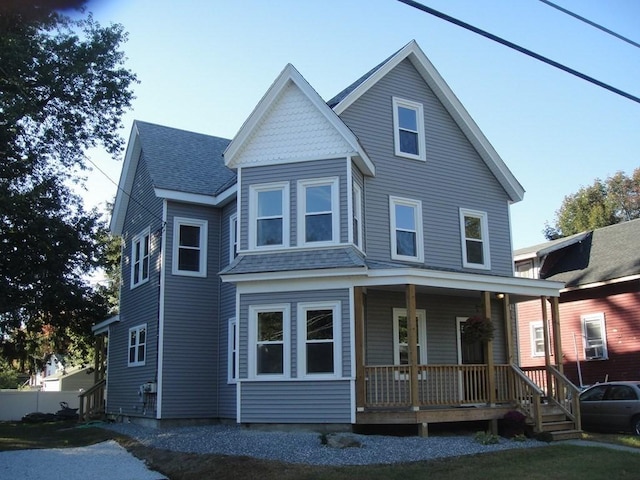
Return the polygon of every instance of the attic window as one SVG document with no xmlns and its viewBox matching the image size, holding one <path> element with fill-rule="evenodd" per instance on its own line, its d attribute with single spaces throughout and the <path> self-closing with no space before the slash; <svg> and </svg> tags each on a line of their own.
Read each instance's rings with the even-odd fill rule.
<svg viewBox="0 0 640 480">
<path fill-rule="evenodd" d="M 419 103 L 393 97 L 393 112 L 395 155 L 408 158 L 422 160 L 426 160 L 425 149 L 424 118 L 423 105 Z"/>
</svg>

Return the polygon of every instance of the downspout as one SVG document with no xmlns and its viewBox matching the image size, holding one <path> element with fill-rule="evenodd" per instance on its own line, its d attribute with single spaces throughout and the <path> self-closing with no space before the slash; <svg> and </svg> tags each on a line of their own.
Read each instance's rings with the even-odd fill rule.
<svg viewBox="0 0 640 480">
<path fill-rule="evenodd" d="M 162 227 L 154 234 L 160 233 L 159 256 L 160 265 L 159 272 L 158 303 L 157 334 L 156 363 L 156 376 L 155 380 L 157 385 L 156 402 L 156 419 L 162 419 L 162 403 L 163 381 L 161 363 L 163 358 L 164 324 L 164 300 L 165 278 L 165 252 L 163 247 L 166 243 L 167 211 L 167 200 L 163 198 Z"/>
<path fill-rule="evenodd" d="M 224 208 L 220 208 L 219 229 L 218 228 L 219 235 L 219 243 L 218 241 L 219 250 L 217 260 L 218 262 L 216 271 L 217 289 L 218 289 L 217 302 L 218 333 L 217 337 L 218 341 L 217 364 L 217 372 L 215 376 L 216 381 L 215 410 L 218 418 L 220 418 L 220 413 L 219 409 L 220 401 L 220 377 L 222 354 L 222 349 L 220 344 L 222 329 L 222 321 L 221 316 L 222 312 L 221 303 L 221 298 L 222 294 L 221 287 L 221 280 L 218 274 L 221 269 L 221 262 L 223 251 L 222 244 L 223 220 L 224 216 L 223 212 Z"/>
</svg>

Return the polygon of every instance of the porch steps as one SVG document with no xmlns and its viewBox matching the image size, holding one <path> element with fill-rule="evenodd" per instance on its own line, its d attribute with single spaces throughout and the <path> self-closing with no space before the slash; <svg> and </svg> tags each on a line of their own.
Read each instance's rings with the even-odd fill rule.
<svg viewBox="0 0 640 480">
<path fill-rule="evenodd" d="M 583 431 L 575 429 L 575 423 L 566 417 L 564 413 L 559 408 L 545 404 L 542 407 L 542 426 L 540 434 L 551 441 L 556 441 L 574 439 L 580 439 Z"/>
</svg>

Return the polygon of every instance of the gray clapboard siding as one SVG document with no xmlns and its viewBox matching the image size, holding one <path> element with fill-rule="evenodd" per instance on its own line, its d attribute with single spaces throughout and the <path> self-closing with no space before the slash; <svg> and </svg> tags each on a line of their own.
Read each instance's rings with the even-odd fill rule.
<svg viewBox="0 0 640 480">
<path fill-rule="evenodd" d="M 458 363 L 457 342 L 457 317 L 467 317 L 475 315 L 480 302 L 479 297 L 470 297 L 416 294 L 416 308 L 426 310 L 427 350 L 427 360 L 429 364 L 454 364 Z M 407 308 L 404 293 L 369 289 L 366 298 L 366 322 L 365 326 L 366 346 L 366 362 L 370 365 L 393 365 L 393 308 Z M 503 315 L 498 302 L 492 302 L 492 318 L 496 328 L 493 344 L 494 360 L 497 364 L 506 362 Z"/>
<path fill-rule="evenodd" d="M 220 268 L 220 212 L 217 208 L 172 202 L 168 202 L 167 214 L 164 315 L 164 347 L 162 363 L 162 418 L 206 418 L 217 417 L 219 349 L 223 341 L 219 337 L 219 322 L 228 320 L 219 318 L 219 303 L 220 281 L 217 273 Z M 172 275 L 174 232 L 174 217 L 207 220 L 207 278 Z"/>
<path fill-rule="evenodd" d="M 159 258 L 161 251 L 162 201 L 155 197 L 145 159 L 141 156 L 135 175 L 131 195 L 136 200 L 129 203 L 129 207 L 125 218 L 123 232 L 122 281 L 120 301 L 121 311 L 127 314 L 120 316 L 120 322 L 112 324 L 109 331 L 109 370 L 107 378 L 107 412 L 114 414 L 155 416 L 155 410 L 144 407 L 143 398 L 139 394 L 139 388 L 143 383 L 157 379 L 158 294 L 159 290 Z M 150 228 L 150 262 L 149 281 L 131 289 L 131 239 L 148 227 Z M 145 365 L 128 367 L 128 354 L 129 329 L 147 323 Z"/>
<path fill-rule="evenodd" d="M 507 195 L 464 135 L 409 61 L 405 60 L 342 113 L 341 118 L 355 133 L 376 166 L 376 177 L 366 178 L 365 197 L 366 252 L 370 259 L 390 260 L 389 194 L 422 201 L 424 238 L 425 264 L 430 267 L 463 269 L 459 217 L 459 207 L 483 211 L 488 213 L 491 256 L 491 274 L 512 275 L 510 230 Z M 392 96 L 423 103 L 426 143 L 426 162 L 394 156 Z"/>
<path fill-rule="evenodd" d="M 346 193 L 347 167 L 347 159 L 332 159 L 294 163 L 283 165 L 275 165 L 248 167 L 242 168 L 240 189 L 241 201 L 241 228 L 240 243 L 242 249 L 248 249 L 249 209 L 249 189 L 250 185 L 287 181 L 289 185 L 290 201 L 290 246 L 297 246 L 297 181 L 320 178 L 339 176 L 340 206 L 340 242 L 346 242 L 348 233 L 347 226 L 348 218 Z"/>
<path fill-rule="evenodd" d="M 330 381 L 274 382 L 243 382 L 241 386 L 242 403 L 240 421 L 244 423 L 351 423 L 351 400 L 350 381 Z"/>
</svg>

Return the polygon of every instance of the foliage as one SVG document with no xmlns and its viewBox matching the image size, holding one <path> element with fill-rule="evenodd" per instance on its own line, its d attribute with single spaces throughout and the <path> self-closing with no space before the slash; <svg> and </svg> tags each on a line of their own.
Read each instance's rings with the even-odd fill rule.
<svg viewBox="0 0 640 480">
<path fill-rule="evenodd" d="M 640 218 L 640 168 L 636 168 L 631 176 L 627 176 L 621 171 L 603 181 L 597 178 L 592 185 L 580 188 L 576 193 L 565 197 L 561 206 L 556 212 L 556 217 L 553 226 L 545 224 L 544 234 L 547 239 L 551 240 L 602 227 Z"/>
<path fill-rule="evenodd" d="M 1 356 L 18 361 L 21 368 L 32 371 L 48 352 L 55 350 L 82 356 L 90 344 L 91 324 L 107 316 L 107 304 L 101 292 L 90 285 L 88 276 L 103 260 L 105 225 L 97 210 L 87 211 L 72 186 L 83 183 L 83 172 L 88 168 L 85 150 L 100 145 L 115 157 L 122 152 L 123 141 L 118 132 L 123 112 L 129 108 L 133 98 L 132 85 L 137 82 L 135 75 L 123 66 L 125 58 L 119 47 L 127 38 L 121 25 L 102 27 L 89 16 L 77 21 L 42 6 L 47 2 L 21 2 L 21 9 L 10 9 L 14 1 L 0 7 L 0 191 L 0 330 Z M 79 4 L 70 0 L 59 4 Z"/>
<path fill-rule="evenodd" d="M 464 325 L 462 335 L 464 342 L 470 344 L 477 342 L 487 342 L 492 340 L 494 335 L 494 327 L 490 319 L 482 316 L 477 315 L 467 319 Z"/>
<path fill-rule="evenodd" d="M 493 434 L 489 432 L 483 431 L 478 431 L 474 436 L 474 440 L 482 445 L 490 445 L 499 443 L 499 439 L 498 435 Z"/>
<path fill-rule="evenodd" d="M 19 373 L 10 363 L 0 358 L 0 389 L 16 389 L 20 386 L 20 382 Z"/>
</svg>

